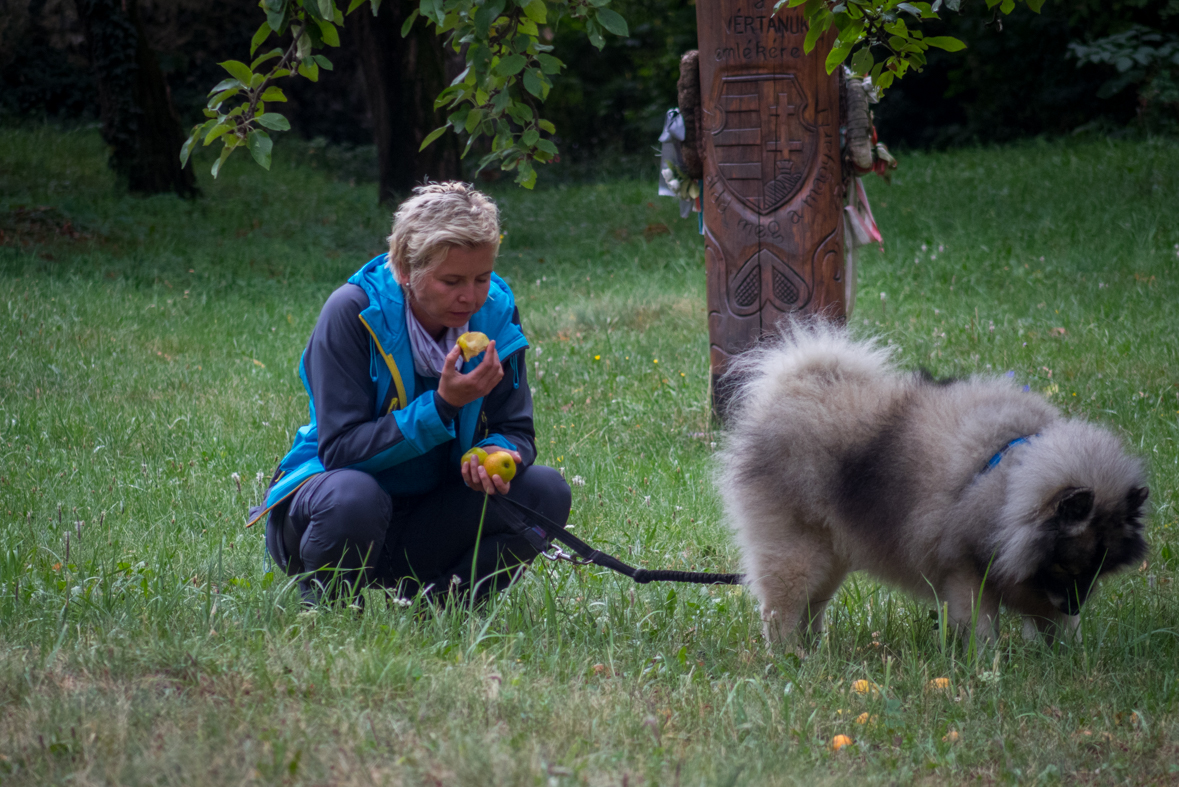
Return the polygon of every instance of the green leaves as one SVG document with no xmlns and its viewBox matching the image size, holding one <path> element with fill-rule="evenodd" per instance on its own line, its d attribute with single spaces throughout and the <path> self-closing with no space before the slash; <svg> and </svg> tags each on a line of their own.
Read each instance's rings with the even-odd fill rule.
<svg viewBox="0 0 1179 787">
<path fill-rule="evenodd" d="M 288 18 L 289 4 L 288 0 L 263 0 L 263 5 L 266 11 L 267 19 L 267 23 L 273 32 L 281 34 L 287 28 Z"/>
<path fill-rule="evenodd" d="M 418 9 L 414 9 L 407 18 L 403 24 L 400 32 L 402 39 L 407 36 L 420 13 Z"/>
<path fill-rule="evenodd" d="M 273 143 L 269 136 L 263 131 L 257 130 L 250 133 L 247 140 L 247 145 L 250 152 L 255 161 L 265 169 L 269 170 L 271 165 L 271 154 Z"/>
<path fill-rule="evenodd" d="M 419 152 L 427 147 L 436 140 L 444 133 L 445 133 L 449 126 L 449 124 L 440 127 L 431 132 L 424 140 L 419 149 Z"/>
<path fill-rule="evenodd" d="M 628 23 L 615 11 L 607 7 L 612 0 L 419 0 L 419 13 L 457 49 L 465 45 L 467 68 L 438 96 L 434 106 L 450 110 L 446 125 L 430 133 L 421 144 L 423 149 L 448 129 L 467 137 L 466 150 L 481 136 L 489 140 L 491 149 L 479 162 L 479 169 L 497 163 L 502 169 L 516 172 L 516 183 L 531 188 L 537 177 L 535 162 L 549 162 L 558 156 L 557 146 L 544 135 L 556 133 L 553 124 L 539 117 L 535 106 L 546 98 L 552 87 L 551 76 L 561 73 L 565 63 L 548 53 L 552 48 L 541 41 L 541 26 L 567 15 L 583 21 L 588 39 L 597 47 L 605 46 L 604 34 L 629 35 Z"/>
<path fill-rule="evenodd" d="M 250 68 L 240 61 L 230 60 L 219 64 L 233 77 L 243 84 L 247 85 L 250 83 L 253 73 Z"/>
<path fill-rule="evenodd" d="M 495 69 L 495 73 L 500 76 L 513 76 L 521 72 L 530 58 L 522 54 L 513 54 L 501 60 Z"/>
<path fill-rule="evenodd" d="M 557 159 L 558 147 L 545 136 L 557 133 L 552 123 L 540 117 L 537 108 L 553 88 L 552 78 L 566 67 L 544 40 L 553 38 L 547 26 L 567 17 L 583 22 L 587 37 L 598 48 L 605 46 L 605 35 L 629 36 L 628 23 L 610 6 L 612 0 L 419 0 L 411 4 L 400 34 L 407 37 L 418 19 L 424 19 L 456 51 L 464 51 L 467 67 L 435 100 L 435 108 L 447 110 L 447 123 L 424 137 L 422 150 L 449 130 L 466 137 L 466 153 L 478 138 L 486 138 L 491 150 L 479 161 L 479 169 L 497 162 L 502 169 L 516 172 L 516 182 L 530 188 L 538 179 L 535 164 Z M 205 123 L 195 128 L 180 152 L 185 163 L 198 143 L 223 142 L 222 155 L 212 169 L 215 177 L 231 150 L 244 145 L 258 164 L 269 169 L 273 142 L 267 132 L 288 131 L 291 125 L 281 114 L 266 111 L 266 102 L 286 102 L 286 95 L 273 81 L 293 74 L 317 82 L 320 69 L 332 69 L 331 61 L 315 50 L 341 45 L 338 27 L 345 17 L 334 0 L 259 0 L 267 19 L 251 38 L 250 57 L 274 34 L 280 35 L 279 46 L 254 59 L 250 65 L 232 59 L 221 64 L 230 76 L 210 92 Z M 365 0 L 348 0 L 348 15 L 366 5 Z M 375 16 L 382 0 L 366 1 Z M 824 0 L 790 0 L 821 5 Z M 910 3 L 921 12 L 922 3 Z"/>
<path fill-rule="evenodd" d="M 851 49 L 851 44 L 839 45 L 832 48 L 826 59 L 825 66 L 828 73 L 830 73 L 840 64 L 845 60 Z"/>
<path fill-rule="evenodd" d="M 281 115 L 274 113 L 265 113 L 256 116 L 255 120 L 260 125 L 272 130 L 285 131 L 290 129 L 289 121 Z"/>
<path fill-rule="evenodd" d="M 938 37 L 930 37 L 923 39 L 925 45 L 929 47 L 936 47 L 951 52 L 955 52 L 960 51 L 966 48 L 965 43 L 955 38 L 947 36 L 940 36 Z"/>
<path fill-rule="evenodd" d="M 868 46 L 863 46 L 852 58 L 851 66 L 853 71 L 858 74 L 862 74 L 870 72 L 874 64 L 874 59 Z"/>
<path fill-rule="evenodd" d="M 529 69 L 525 74 L 523 79 L 525 87 L 530 94 L 542 99 L 545 97 L 546 87 L 539 73 L 534 69 Z"/>
<path fill-rule="evenodd" d="M 208 108 L 215 110 L 223 103 L 227 100 L 237 95 L 241 89 L 240 87 L 234 87 L 215 94 L 209 100 L 207 104 Z"/>
<path fill-rule="evenodd" d="M 312 58 L 305 58 L 298 66 L 298 73 L 302 76 L 313 82 L 318 82 L 319 65 Z"/>
<path fill-rule="evenodd" d="M 605 29 L 614 34 L 621 37 L 625 37 L 629 36 L 628 26 L 623 17 L 616 12 L 608 8 L 600 8 L 597 13 L 597 20 Z"/>
<path fill-rule="evenodd" d="M 203 145 L 208 146 L 214 141 L 235 128 L 233 123 L 220 122 L 213 125 L 206 135 Z"/>
<path fill-rule="evenodd" d="M 338 33 L 334 24 L 330 22 L 317 20 L 316 23 L 323 43 L 329 46 L 336 47 L 340 47 L 340 41 Z"/>
<path fill-rule="evenodd" d="M 474 27 L 476 35 L 480 38 L 487 38 L 489 33 L 492 22 L 496 20 L 504 8 L 507 0 L 485 0 L 474 15 Z"/>
<path fill-rule="evenodd" d="M 268 22 L 264 22 L 258 29 L 251 41 L 250 53 L 251 57 L 258 48 L 269 36 L 273 31 Z"/>
<path fill-rule="evenodd" d="M 558 74 L 565 64 L 557 58 L 546 54 L 537 54 L 535 59 L 540 63 L 543 73 L 548 74 Z"/>
<path fill-rule="evenodd" d="M 928 50 L 933 47 L 954 53 L 965 48 L 964 42 L 949 36 L 925 36 L 917 26 L 925 19 L 936 19 L 940 10 L 958 11 L 962 0 L 935 0 L 931 3 L 914 0 L 778 0 L 776 8 L 803 6 L 808 28 L 803 47 L 808 54 L 833 27 L 837 32 L 824 64 L 829 74 L 851 57 L 849 67 L 858 76 L 870 76 L 878 93 L 912 70 L 921 70 L 926 64 Z M 1038 13 L 1045 0 L 985 0 L 987 6 L 1005 14 L 1011 13 L 1019 1 Z"/>
<path fill-rule="evenodd" d="M 280 48 L 275 48 L 257 58 L 251 63 L 249 67 L 251 71 L 256 70 L 258 66 L 276 57 L 281 57 L 284 51 Z"/>
<path fill-rule="evenodd" d="M 547 7 L 544 0 L 531 0 L 524 8 L 525 15 L 536 24 L 544 24 L 547 20 Z"/>
<path fill-rule="evenodd" d="M 227 144 L 223 149 L 221 154 L 217 161 L 213 165 L 211 169 L 211 173 L 215 179 L 216 178 L 222 166 L 236 146 L 231 146 Z"/>
</svg>

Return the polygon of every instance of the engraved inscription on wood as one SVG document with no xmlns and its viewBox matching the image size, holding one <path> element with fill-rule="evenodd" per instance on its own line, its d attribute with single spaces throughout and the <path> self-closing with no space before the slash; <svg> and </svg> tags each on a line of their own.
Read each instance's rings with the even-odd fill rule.
<svg viewBox="0 0 1179 787">
<path fill-rule="evenodd" d="M 833 34 L 828 34 L 808 57 L 801 52 L 807 29 L 799 8 L 772 14 L 772 0 L 699 0 L 697 7 L 699 33 L 705 192 L 704 209 L 711 361 L 714 380 L 727 368 L 729 357 L 748 348 L 786 313 L 822 311 L 837 318 L 843 315 L 842 197 L 839 146 L 838 76 L 825 74 L 824 61 Z"/>
</svg>

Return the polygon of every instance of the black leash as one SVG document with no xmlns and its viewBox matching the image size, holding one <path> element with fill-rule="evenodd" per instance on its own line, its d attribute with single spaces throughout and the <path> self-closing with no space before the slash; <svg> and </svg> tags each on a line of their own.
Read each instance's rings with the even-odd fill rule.
<svg viewBox="0 0 1179 787">
<path fill-rule="evenodd" d="M 494 495 L 489 498 L 500 506 L 500 510 L 510 527 L 525 538 L 544 555 L 554 560 L 566 560 L 577 565 L 593 564 L 621 573 L 642 584 L 658 581 L 664 581 L 706 584 L 742 584 L 745 575 L 665 570 L 649 570 L 630 566 L 613 556 L 593 548 L 569 532 L 566 528 L 534 510 L 518 502 L 499 495 Z M 556 539 L 571 548 L 580 558 L 574 558 L 558 549 L 556 556 L 548 554 L 551 539 Z M 542 524 L 543 528 L 526 522 L 520 512 Z"/>
</svg>

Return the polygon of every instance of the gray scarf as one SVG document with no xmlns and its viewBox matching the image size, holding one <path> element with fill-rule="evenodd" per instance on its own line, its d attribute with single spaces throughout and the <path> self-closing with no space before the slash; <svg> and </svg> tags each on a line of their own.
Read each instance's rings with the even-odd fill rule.
<svg viewBox="0 0 1179 787">
<path fill-rule="evenodd" d="M 405 310 L 407 327 L 410 340 L 415 370 L 420 376 L 439 378 L 441 377 L 446 355 L 455 344 L 459 336 L 467 331 L 469 323 L 457 328 L 448 328 L 440 340 L 435 340 L 421 324 L 413 313 L 412 307 L 407 301 Z M 456 362 L 456 371 L 461 371 L 463 361 L 461 355 Z"/>
</svg>

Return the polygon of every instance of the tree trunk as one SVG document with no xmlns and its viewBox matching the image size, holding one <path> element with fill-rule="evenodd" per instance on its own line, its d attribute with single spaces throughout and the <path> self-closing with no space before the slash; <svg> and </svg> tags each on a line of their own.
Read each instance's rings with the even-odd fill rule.
<svg viewBox="0 0 1179 787">
<path fill-rule="evenodd" d="M 179 151 L 185 139 L 178 117 L 172 105 L 167 84 L 154 54 L 148 45 L 136 0 L 75 0 L 85 35 L 98 94 L 103 138 L 111 148 L 110 164 L 127 182 L 130 191 L 148 194 L 172 191 L 186 198 L 199 194 L 192 169 L 180 168 Z"/>
<path fill-rule="evenodd" d="M 721 380 L 733 357 L 749 349 L 790 315 L 821 314 L 832 319 L 845 318 L 843 196 L 840 146 L 840 95 L 838 74 L 827 74 L 823 63 L 836 31 L 827 31 L 809 57 L 802 52 L 808 29 L 801 7 L 774 12 L 770 4 L 754 2 L 751 10 L 739 0 L 713 0 L 697 4 L 704 179 L 703 214 L 714 413 L 724 419 L 729 391 Z"/>
<path fill-rule="evenodd" d="M 364 7 L 355 15 L 357 46 L 372 118 L 374 139 L 378 149 L 379 199 L 383 202 L 396 201 L 425 179 L 447 180 L 461 177 L 458 141 L 454 134 L 445 134 L 423 151 L 418 150 L 422 141 L 431 131 L 445 123 L 446 113 L 433 110 L 433 100 L 460 68 L 462 59 L 443 46 L 443 42 L 419 20 L 406 38 L 402 38 L 400 30 L 409 7 L 408 3 L 386 0 L 375 18 Z"/>
</svg>

